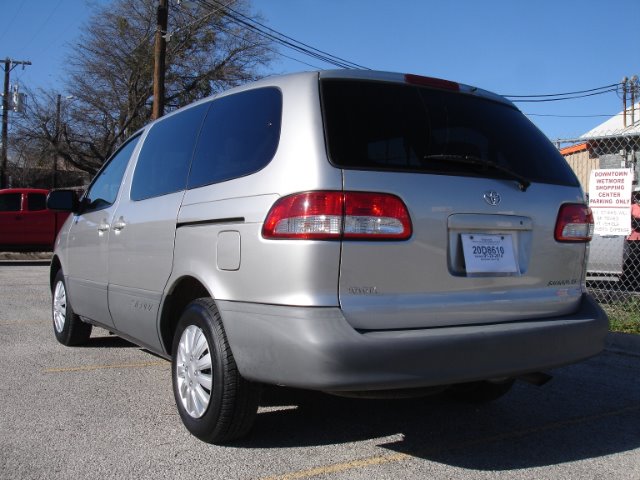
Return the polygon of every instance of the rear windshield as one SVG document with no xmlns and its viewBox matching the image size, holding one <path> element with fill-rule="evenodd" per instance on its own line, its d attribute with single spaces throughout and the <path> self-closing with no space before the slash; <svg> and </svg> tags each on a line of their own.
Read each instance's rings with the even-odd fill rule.
<svg viewBox="0 0 640 480">
<path fill-rule="evenodd" d="M 504 170 L 510 170 L 532 182 L 537 182 L 576 186 L 578 182 L 573 172 L 551 142 L 520 112 L 512 106 L 472 95 L 413 86 L 370 81 L 326 79 L 320 82 L 326 135 L 330 161 L 336 166 L 349 169 L 404 171 L 451 175 L 511 178 Z M 499 168 L 491 168 L 492 163 Z"/>
</svg>

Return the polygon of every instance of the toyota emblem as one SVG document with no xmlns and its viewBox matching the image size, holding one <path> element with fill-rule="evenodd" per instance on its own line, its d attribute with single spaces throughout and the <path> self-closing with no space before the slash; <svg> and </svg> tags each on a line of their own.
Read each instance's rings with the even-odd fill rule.
<svg viewBox="0 0 640 480">
<path fill-rule="evenodd" d="M 497 206 L 501 201 L 501 197 L 499 193 L 495 191 L 486 191 L 484 195 L 484 199 L 489 205 L 493 206 Z"/>
</svg>

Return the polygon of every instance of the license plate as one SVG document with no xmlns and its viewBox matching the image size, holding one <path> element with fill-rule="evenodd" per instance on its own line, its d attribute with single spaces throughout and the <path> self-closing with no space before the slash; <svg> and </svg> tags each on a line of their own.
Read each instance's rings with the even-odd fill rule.
<svg viewBox="0 0 640 480">
<path fill-rule="evenodd" d="M 512 238 L 509 234 L 500 235 L 488 234 L 461 234 L 466 270 L 468 274 L 483 273 L 516 273 L 518 270 L 514 254 Z"/>
</svg>

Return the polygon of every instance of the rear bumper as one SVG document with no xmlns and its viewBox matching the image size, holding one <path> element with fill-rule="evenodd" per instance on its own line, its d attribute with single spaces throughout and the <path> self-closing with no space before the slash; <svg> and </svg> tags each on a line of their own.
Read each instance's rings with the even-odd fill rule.
<svg viewBox="0 0 640 480">
<path fill-rule="evenodd" d="M 290 307 L 220 301 L 218 305 L 236 362 L 242 375 L 251 380 L 306 389 L 334 391 L 358 391 L 433 386 L 517 375 L 573 363 L 597 354 L 604 348 L 608 327 L 607 315 L 589 295 L 584 295 L 578 311 L 572 315 L 511 323 L 394 331 L 358 332 L 346 322 L 339 308 Z"/>
</svg>

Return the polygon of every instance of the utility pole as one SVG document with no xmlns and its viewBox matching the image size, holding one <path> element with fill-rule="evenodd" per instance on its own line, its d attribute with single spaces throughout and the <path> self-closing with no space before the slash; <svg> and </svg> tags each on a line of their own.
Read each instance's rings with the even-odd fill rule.
<svg viewBox="0 0 640 480">
<path fill-rule="evenodd" d="M 623 127 L 626 128 L 627 126 L 627 92 L 628 78 L 625 76 L 622 81 L 622 90 L 623 112 Z"/>
<path fill-rule="evenodd" d="M 2 125 L 1 140 L 2 144 L 1 148 L 0 171 L 0 188 L 7 188 L 7 153 L 8 131 L 9 94 L 10 77 L 10 73 L 16 66 L 21 65 L 25 66 L 27 65 L 31 65 L 31 61 L 20 61 L 12 60 L 7 57 L 4 62 L 4 86 L 2 104 Z"/>
<path fill-rule="evenodd" d="M 166 41 L 165 36 L 167 32 L 168 18 L 168 0 L 159 0 L 157 11 L 157 23 L 155 37 L 154 59 L 153 96 L 154 94 L 152 114 L 152 119 L 160 118 L 164 112 L 165 88 L 164 82 L 165 78 Z"/>
<path fill-rule="evenodd" d="M 638 78 L 635 74 L 630 80 L 631 90 L 631 122 L 632 126 L 635 126 L 635 113 L 636 93 L 638 89 Z"/>
<path fill-rule="evenodd" d="M 57 188 L 57 173 L 58 155 L 57 151 L 59 147 L 61 132 L 61 94 L 57 94 L 56 105 L 56 113 L 55 136 L 55 148 L 56 150 L 53 155 L 53 161 L 52 184 L 52 189 Z"/>
</svg>

